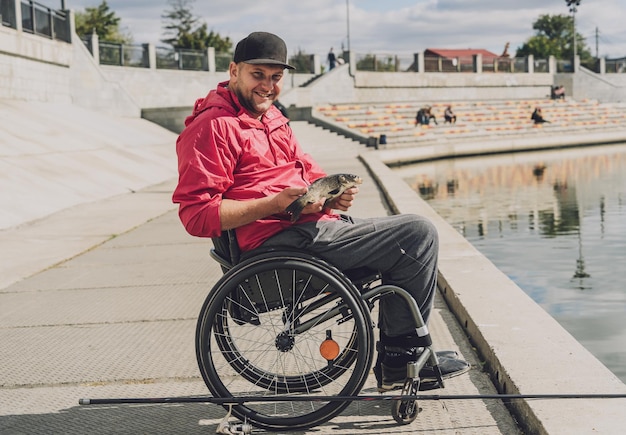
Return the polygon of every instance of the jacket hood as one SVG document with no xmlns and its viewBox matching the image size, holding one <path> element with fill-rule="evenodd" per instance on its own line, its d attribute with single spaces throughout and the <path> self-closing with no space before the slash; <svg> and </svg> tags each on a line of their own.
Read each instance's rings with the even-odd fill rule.
<svg viewBox="0 0 626 435">
<path fill-rule="evenodd" d="M 224 111 L 230 115 L 237 116 L 239 112 L 243 110 L 233 93 L 227 88 L 228 81 L 219 83 L 216 89 L 210 91 L 207 96 L 196 100 L 191 114 L 185 120 L 186 127 L 202 113 L 212 108 Z"/>
</svg>

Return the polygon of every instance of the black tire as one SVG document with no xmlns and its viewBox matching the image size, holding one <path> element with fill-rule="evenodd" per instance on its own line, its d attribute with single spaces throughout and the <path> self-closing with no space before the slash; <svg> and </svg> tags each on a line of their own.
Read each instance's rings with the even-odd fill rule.
<svg viewBox="0 0 626 435">
<path fill-rule="evenodd" d="M 215 397 L 238 397 L 303 395 L 303 401 L 248 403 L 233 406 L 232 411 L 235 416 L 265 430 L 295 430 L 315 426 L 331 419 L 348 406 L 350 402 L 324 402 L 311 399 L 315 396 L 357 395 L 366 380 L 371 365 L 373 350 L 373 331 L 368 309 L 355 288 L 337 269 L 318 259 L 304 254 L 280 252 L 261 255 L 239 264 L 219 280 L 205 301 L 198 320 L 196 335 L 196 351 L 200 371 L 209 390 Z M 319 347 L 329 335 L 339 346 L 339 353 L 330 363 L 320 355 Z"/>
</svg>

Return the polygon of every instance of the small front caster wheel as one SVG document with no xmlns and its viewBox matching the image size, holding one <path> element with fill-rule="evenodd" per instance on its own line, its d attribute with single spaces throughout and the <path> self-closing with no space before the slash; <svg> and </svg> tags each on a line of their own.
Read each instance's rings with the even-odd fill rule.
<svg viewBox="0 0 626 435">
<path fill-rule="evenodd" d="M 418 404 L 416 400 L 408 400 L 404 401 L 400 400 L 396 400 L 392 402 L 392 416 L 397 423 L 403 425 L 411 424 L 417 418 L 419 411 Z"/>
<path fill-rule="evenodd" d="M 419 408 L 417 400 L 392 400 L 391 410 L 392 416 L 397 423 L 403 425 L 411 424 L 416 419 L 419 412 Z M 405 396 L 414 396 L 419 392 L 420 380 L 418 376 L 413 377 L 408 377 L 405 381 L 401 394 Z M 413 367 L 408 366 L 407 371 L 413 375 L 416 375 L 417 371 L 413 372 L 408 370 Z"/>
</svg>

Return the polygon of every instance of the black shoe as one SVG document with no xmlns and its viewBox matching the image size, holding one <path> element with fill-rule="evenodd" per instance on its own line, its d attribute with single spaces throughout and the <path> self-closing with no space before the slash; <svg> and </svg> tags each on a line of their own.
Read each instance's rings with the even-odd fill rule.
<svg viewBox="0 0 626 435">
<path fill-rule="evenodd" d="M 470 364 L 463 360 L 455 358 L 439 357 L 438 360 L 438 366 L 441 371 L 442 379 L 447 379 L 466 373 L 471 368 Z M 434 366 L 427 366 L 421 369 L 419 374 L 421 381 L 431 381 L 437 379 Z"/>
<path fill-rule="evenodd" d="M 382 363 L 379 370 L 375 367 L 374 370 L 378 383 L 378 391 L 389 391 L 402 388 L 407 378 L 406 365 L 398 367 L 392 367 Z M 462 360 L 458 359 L 458 353 L 452 350 L 436 352 L 443 379 L 447 379 L 461 374 L 467 372 L 470 368 L 470 364 Z M 421 369 L 419 375 L 421 381 L 432 382 L 437 380 L 435 370 L 432 366 L 428 366 Z"/>
<path fill-rule="evenodd" d="M 407 374 L 407 370 L 406 366 L 396 367 L 391 367 L 387 366 L 383 363 L 381 366 L 382 378 L 382 383 L 378 387 L 378 391 L 389 391 L 401 388 L 404 386 L 406 380 Z"/>
<path fill-rule="evenodd" d="M 459 355 L 455 350 L 445 350 L 441 351 L 437 351 L 435 352 L 437 356 L 438 359 L 443 358 L 454 359 L 458 359 Z"/>
</svg>

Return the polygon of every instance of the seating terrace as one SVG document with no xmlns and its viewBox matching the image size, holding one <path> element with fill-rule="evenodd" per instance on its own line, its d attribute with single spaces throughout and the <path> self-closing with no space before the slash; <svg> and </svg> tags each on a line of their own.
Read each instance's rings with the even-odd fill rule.
<svg viewBox="0 0 626 435">
<path fill-rule="evenodd" d="M 472 139 L 488 140 L 506 137 L 519 137 L 531 135 L 557 135 L 562 134 L 604 132 L 612 130 L 623 130 L 626 126 L 626 105 L 619 103 L 602 103 L 592 100 L 552 100 L 547 98 L 515 101 L 455 101 L 430 103 L 424 102 L 355 104 L 319 106 L 314 108 L 313 115 L 343 130 L 347 130 L 362 138 L 386 136 L 386 146 L 391 147 L 404 147 L 436 142 L 454 142 Z M 428 105 L 432 107 L 432 112 L 436 117 L 438 124 L 415 125 L 415 115 L 420 108 Z M 529 119 L 535 107 L 541 107 L 544 117 L 549 123 L 535 124 Z M 456 124 L 444 123 L 443 112 L 449 104 L 457 116 Z"/>
</svg>

